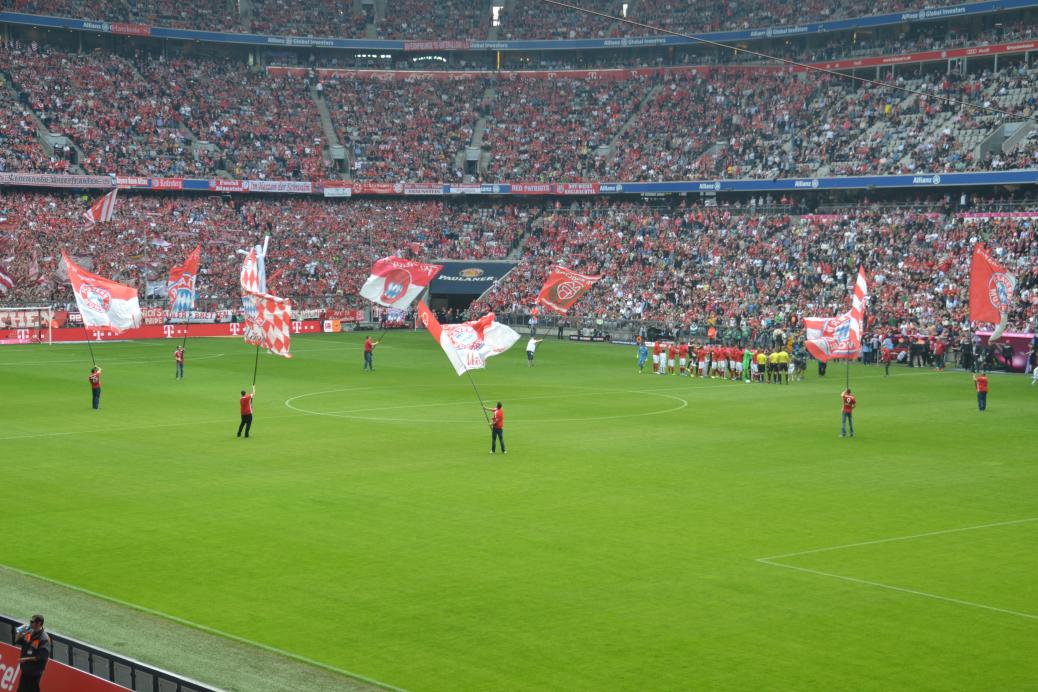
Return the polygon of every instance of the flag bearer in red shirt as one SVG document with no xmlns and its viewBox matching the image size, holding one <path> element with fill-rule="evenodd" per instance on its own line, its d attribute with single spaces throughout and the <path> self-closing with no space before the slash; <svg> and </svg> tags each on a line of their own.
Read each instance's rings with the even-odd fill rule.
<svg viewBox="0 0 1038 692">
<path fill-rule="evenodd" d="M 505 444 L 503 438 L 503 411 L 501 402 L 497 402 L 496 408 L 492 409 L 484 406 L 485 410 L 493 412 L 490 425 L 492 434 L 492 448 L 490 452 L 492 454 L 496 453 L 496 443 L 500 441 L 502 453 L 506 454 Z"/>
<path fill-rule="evenodd" d="M 245 436 L 248 439 L 253 418 L 253 409 L 252 405 L 256 390 L 254 385 L 253 385 L 251 394 L 247 394 L 246 390 L 241 390 L 240 406 L 241 420 L 236 436 L 241 437 L 244 428 Z"/>
<path fill-rule="evenodd" d="M 95 410 L 99 409 L 99 405 L 101 396 L 101 368 L 94 366 L 92 369 L 88 379 L 90 383 L 92 392 L 92 406 Z"/>
<path fill-rule="evenodd" d="M 841 394 L 842 406 L 842 422 L 841 437 L 846 437 L 848 424 L 850 429 L 850 437 L 854 438 L 853 415 L 853 410 L 856 406 L 856 398 L 852 395 L 850 387 Z"/>
<path fill-rule="evenodd" d="M 174 354 L 176 367 L 176 372 L 175 379 L 183 379 L 184 369 L 184 350 L 183 346 L 178 346 L 176 349 Z"/>
<path fill-rule="evenodd" d="M 978 408 L 981 412 L 986 410 L 986 401 L 988 389 L 988 378 L 983 371 L 979 376 L 976 375 L 972 378 L 976 385 Z"/>
</svg>

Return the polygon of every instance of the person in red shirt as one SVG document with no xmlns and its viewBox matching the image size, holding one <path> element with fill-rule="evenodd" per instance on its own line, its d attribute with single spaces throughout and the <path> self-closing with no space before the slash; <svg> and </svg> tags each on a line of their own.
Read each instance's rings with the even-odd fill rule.
<svg viewBox="0 0 1038 692">
<path fill-rule="evenodd" d="M 241 420 L 236 436 L 241 437 L 244 428 L 245 436 L 248 439 L 253 419 L 253 407 L 252 405 L 256 390 L 254 385 L 253 385 L 251 394 L 247 394 L 246 390 L 241 390 L 240 406 Z"/>
<path fill-rule="evenodd" d="M 988 376 L 983 372 L 978 376 L 977 374 L 973 377 L 976 387 L 978 406 L 979 411 L 986 411 L 986 401 L 988 390 Z"/>
<path fill-rule="evenodd" d="M 890 365 L 894 358 L 893 351 L 894 350 L 885 348 L 882 351 L 882 360 L 884 364 L 885 368 L 885 377 L 889 375 Z"/>
<path fill-rule="evenodd" d="M 95 410 L 99 409 L 99 405 L 101 396 L 101 368 L 94 366 L 88 378 L 91 386 L 92 396 L 92 406 Z"/>
<path fill-rule="evenodd" d="M 653 351 L 653 373 L 655 374 L 661 372 L 660 365 L 660 359 L 662 352 L 662 343 L 658 339 L 654 342 Z"/>
<path fill-rule="evenodd" d="M 492 409 L 484 406 L 485 410 L 493 412 L 490 425 L 492 434 L 492 448 L 489 453 L 496 454 L 496 443 L 500 441 L 502 453 L 507 454 L 503 437 L 503 411 L 501 402 L 497 402 L 496 408 Z"/>
<path fill-rule="evenodd" d="M 850 437 L 854 438 L 853 415 L 853 410 L 856 406 L 856 399 L 851 392 L 851 388 L 847 388 L 841 395 L 842 407 L 842 420 L 841 437 L 846 437 L 848 425 L 850 429 Z"/>
<path fill-rule="evenodd" d="M 364 364 L 363 369 L 373 371 L 373 348 L 381 342 L 379 341 L 372 341 L 369 335 L 365 340 L 364 345 Z"/>
<path fill-rule="evenodd" d="M 184 365 L 184 350 L 183 346 L 178 346 L 174 354 L 176 366 L 176 374 L 175 379 L 183 379 Z"/>
<path fill-rule="evenodd" d="M 678 350 L 675 344 L 671 343 L 668 347 L 667 352 L 667 359 L 668 363 L 667 374 L 674 374 L 675 370 L 675 360 Z"/>
<path fill-rule="evenodd" d="M 679 371 L 681 376 L 685 375 L 687 360 L 689 349 L 689 343 L 682 343 L 678 349 L 679 361 Z"/>
<path fill-rule="evenodd" d="M 946 345 L 943 340 L 940 339 L 936 341 L 934 348 L 934 366 L 940 371 L 944 371 L 945 367 L 945 359 Z"/>
</svg>

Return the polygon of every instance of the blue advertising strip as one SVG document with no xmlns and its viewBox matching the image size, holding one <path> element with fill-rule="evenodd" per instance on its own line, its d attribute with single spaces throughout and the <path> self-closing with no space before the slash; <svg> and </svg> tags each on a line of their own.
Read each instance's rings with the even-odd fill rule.
<svg viewBox="0 0 1038 692">
<path fill-rule="evenodd" d="M 637 183 L 599 184 L 600 193 L 620 192 L 629 194 L 711 192 L 782 192 L 791 191 L 906 188 L 1033 184 L 1038 183 L 1038 169 L 1001 172 L 954 173 L 881 176 L 861 176 L 851 177 L 742 180 L 698 181 L 652 183 Z"/>
<path fill-rule="evenodd" d="M 668 35 L 601 39 L 493 41 L 486 40 L 444 41 L 442 47 L 428 47 L 436 52 L 459 50 L 488 51 L 517 51 L 572 50 L 606 48 L 637 48 L 695 44 L 697 39 L 724 42 L 744 41 L 819 34 L 828 32 L 858 30 L 896 24 L 923 22 L 1034 7 L 1038 7 L 1038 0 L 988 0 L 983 2 L 846 19 L 735 31 L 692 34 L 692 38 Z M 381 50 L 402 51 L 409 48 L 404 44 L 441 43 L 416 41 L 356 39 L 321 37 L 277 36 L 150 27 L 146 30 L 151 37 L 261 46 Z M 0 22 L 106 33 L 127 33 L 117 28 L 124 25 L 110 22 L 43 16 L 4 11 L 0 13 Z"/>
<path fill-rule="evenodd" d="M 343 181 L 342 189 L 349 189 L 351 195 L 405 196 L 410 195 L 490 195 L 526 196 L 692 193 L 741 192 L 787 192 L 794 191 L 917 188 L 943 188 L 963 186 L 1027 185 L 1038 184 L 1038 169 L 993 172 L 936 173 L 818 178 L 709 180 L 657 182 L 541 183 L 446 184 L 434 183 L 350 183 Z M 100 176 L 0 172 L 0 186 L 84 188 L 129 188 L 168 191 L 216 191 L 225 193 L 324 194 L 321 185 L 306 181 L 246 181 L 223 179 L 195 179 Z"/>
</svg>

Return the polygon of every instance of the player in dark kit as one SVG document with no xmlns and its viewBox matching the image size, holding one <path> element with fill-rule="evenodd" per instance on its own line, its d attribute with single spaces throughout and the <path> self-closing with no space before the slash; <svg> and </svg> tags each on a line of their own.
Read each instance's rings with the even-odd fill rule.
<svg viewBox="0 0 1038 692">
<path fill-rule="evenodd" d="M 244 437 L 248 438 L 250 433 L 253 416 L 253 410 L 252 405 L 256 390 L 253 384 L 252 394 L 247 394 L 245 390 L 241 390 L 240 407 L 241 417 L 241 421 L 236 435 L 241 438 L 243 429 L 245 433 Z"/>
</svg>

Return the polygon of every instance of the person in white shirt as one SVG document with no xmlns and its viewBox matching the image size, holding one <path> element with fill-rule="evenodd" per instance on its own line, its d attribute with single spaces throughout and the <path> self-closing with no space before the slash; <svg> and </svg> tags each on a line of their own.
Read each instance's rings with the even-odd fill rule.
<svg viewBox="0 0 1038 692">
<path fill-rule="evenodd" d="M 544 340 L 531 337 L 527 343 L 526 350 L 529 368 L 534 366 L 534 357 L 536 349 L 536 345 Z"/>
</svg>

